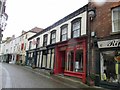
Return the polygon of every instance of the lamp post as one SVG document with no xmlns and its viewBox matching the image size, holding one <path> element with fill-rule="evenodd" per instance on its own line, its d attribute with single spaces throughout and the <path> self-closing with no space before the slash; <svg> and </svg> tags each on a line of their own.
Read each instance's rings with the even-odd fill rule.
<svg viewBox="0 0 120 90">
<path fill-rule="evenodd" d="M 91 45 L 91 39 L 92 41 L 91 35 L 91 31 L 92 27 L 91 29 L 92 24 L 91 24 L 94 19 L 96 15 L 95 10 L 95 8 L 91 8 L 93 9 L 89 9 L 88 12 L 88 55 L 87 53 L 88 57 L 87 55 L 88 59 L 87 66 L 88 64 L 87 69 L 88 74 L 87 72 L 87 74 L 89 82 L 90 84 L 90 75 L 91 73 L 90 74 L 91 64 L 91 59 L 92 57 L 91 52 L 92 54 L 91 50 L 92 52 Z"/>
</svg>

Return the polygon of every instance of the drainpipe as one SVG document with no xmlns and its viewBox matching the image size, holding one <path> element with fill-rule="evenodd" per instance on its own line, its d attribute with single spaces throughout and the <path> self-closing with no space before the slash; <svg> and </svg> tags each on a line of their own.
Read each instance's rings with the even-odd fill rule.
<svg viewBox="0 0 120 90">
<path fill-rule="evenodd" d="M 91 8 L 91 2 L 89 2 L 88 5 L 88 53 L 87 56 L 88 58 L 87 61 L 88 59 L 87 64 L 87 74 L 88 80 L 87 78 L 89 85 L 91 80 L 89 79 L 91 79 L 90 76 L 91 72 L 90 74 L 91 67 L 92 57 L 92 50 L 91 45 L 92 47 L 91 40 L 92 40 L 91 33 L 92 29 L 91 31 L 92 27 L 91 29 L 92 24 L 91 24 L 94 19 L 96 15 L 95 10 L 95 8 Z"/>
</svg>

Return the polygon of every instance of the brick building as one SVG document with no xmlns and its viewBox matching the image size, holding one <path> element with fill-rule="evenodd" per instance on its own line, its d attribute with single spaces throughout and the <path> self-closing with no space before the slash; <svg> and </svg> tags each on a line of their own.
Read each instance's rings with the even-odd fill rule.
<svg viewBox="0 0 120 90">
<path fill-rule="evenodd" d="M 95 13 L 94 17 L 90 18 L 89 20 L 88 27 L 90 36 L 89 42 L 90 40 L 89 48 L 88 46 L 90 56 L 87 58 L 89 59 L 88 61 L 90 69 L 89 70 L 89 74 L 95 76 L 95 83 L 96 85 L 105 87 L 110 88 L 120 88 L 120 52 L 120 1 L 116 2 L 107 2 L 105 3 L 101 6 L 97 6 L 95 3 L 91 2 L 90 2 L 88 6 L 89 6 L 89 11 L 93 11 Z M 88 58 L 91 57 L 93 58 Z"/>
</svg>

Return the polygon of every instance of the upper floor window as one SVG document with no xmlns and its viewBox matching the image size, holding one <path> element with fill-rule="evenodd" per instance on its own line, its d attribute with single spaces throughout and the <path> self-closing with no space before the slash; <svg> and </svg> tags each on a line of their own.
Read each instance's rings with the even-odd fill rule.
<svg viewBox="0 0 120 90">
<path fill-rule="evenodd" d="M 52 44 L 56 42 L 56 30 L 53 30 L 51 33 L 51 37 L 50 44 Z"/>
<path fill-rule="evenodd" d="M 47 46 L 47 41 L 48 35 L 46 33 L 43 37 L 43 46 Z"/>
<path fill-rule="evenodd" d="M 78 18 L 76 19 L 71 22 L 72 26 L 71 37 L 74 38 L 79 37 L 81 33 L 80 34 L 81 30 L 81 18 Z"/>
<path fill-rule="evenodd" d="M 38 48 L 39 47 L 40 39 L 41 38 L 37 38 L 36 41 L 36 48 Z"/>
<path fill-rule="evenodd" d="M 120 7 L 115 7 L 117 8 L 112 9 L 112 24 L 113 30 L 111 31 L 115 32 L 119 32 L 120 30 Z"/>
<path fill-rule="evenodd" d="M 61 39 L 60 37 L 61 41 L 63 41 L 67 40 L 67 36 L 68 28 L 68 24 L 64 24 L 66 25 L 61 26 Z"/>
<path fill-rule="evenodd" d="M 30 40 L 29 45 L 29 49 L 31 49 L 32 40 L 31 42 Z"/>
</svg>

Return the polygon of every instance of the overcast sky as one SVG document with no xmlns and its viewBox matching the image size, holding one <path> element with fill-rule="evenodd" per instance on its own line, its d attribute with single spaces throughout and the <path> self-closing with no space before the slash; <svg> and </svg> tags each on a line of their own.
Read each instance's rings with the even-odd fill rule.
<svg viewBox="0 0 120 90">
<path fill-rule="evenodd" d="M 4 37 L 2 38 L 5 39 L 7 37 L 12 36 L 14 34 L 17 38 L 20 34 L 21 36 L 21 31 L 23 30 L 27 31 L 35 27 L 45 28 L 51 25 L 55 22 L 61 19 L 71 13 L 80 8 L 89 2 L 87 1 L 89 0 L 7 0 L 6 5 L 6 13 L 7 13 L 9 17 L 8 18 L 6 30 L 3 33 Z"/>
</svg>

